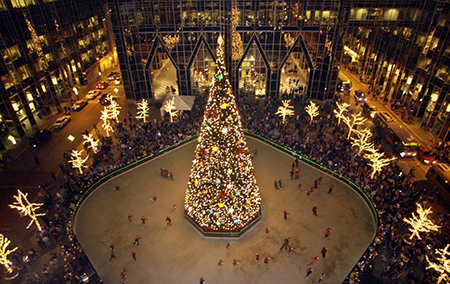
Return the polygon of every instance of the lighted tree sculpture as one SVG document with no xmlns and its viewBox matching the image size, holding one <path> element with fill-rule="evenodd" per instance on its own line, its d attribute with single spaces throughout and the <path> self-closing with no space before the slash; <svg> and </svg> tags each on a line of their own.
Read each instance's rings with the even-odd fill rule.
<svg viewBox="0 0 450 284">
<path fill-rule="evenodd" d="M 75 168 L 79 170 L 80 174 L 83 174 L 83 169 L 87 167 L 84 164 L 87 160 L 89 157 L 89 155 L 85 156 L 87 157 L 83 159 L 81 157 L 83 150 L 77 151 L 79 150 L 72 150 L 71 157 L 72 155 L 72 159 L 68 162 L 71 163 L 73 168 Z"/>
<path fill-rule="evenodd" d="M 429 255 L 426 255 L 426 259 L 428 263 L 427 269 L 433 268 L 437 273 L 438 271 L 439 276 L 437 280 L 437 284 L 441 283 L 450 283 L 450 261 L 449 257 L 450 255 L 449 248 L 450 244 L 447 244 L 445 248 L 443 249 L 436 249 L 434 254 L 434 258 L 435 262 L 430 260 L 428 256 Z"/>
<path fill-rule="evenodd" d="M 83 139 L 85 139 L 86 140 L 82 143 L 88 145 L 88 148 L 91 148 L 95 155 L 98 151 L 97 150 L 98 143 L 99 144 L 98 140 L 95 140 L 92 134 L 87 135 L 83 134 Z"/>
<path fill-rule="evenodd" d="M 391 162 L 391 161 L 395 160 L 395 157 L 391 158 L 383 158 L 384 154 L 384 153 L 380 152 L 372 147 L 371 147 L 367 149 L 368 153 L 365 153 L 363 156 L 369 160 L 368 165 L 372 167 L 372 172 L 370 176 L 371 179 L 373 179 L 376 173 L 381 171 L 383 167 L 388 166 Z"/>
<path fill-rule="evenodd" d="M 172 124 L 173 122 L 173 118 L 177 116 L 178 114 L 178 110 L 176 109 L 175 102 L 175 98 L 173 98 L 171 99 L 166 101 L 163 106 L 165 111 L 169 113 L 170 117 L 170 120 Z"/>
<path fill-rule="evenodd" d="M 27 198 L 28 194 L 28 193 L 25 194 L 18 190 L 18 194 L 17 196 L 13 196 L 16 201 L 12 204 L 9 205 L 10 208 L 17 209 L 21 215 L 26 216 L 27 216 L 32 219 L 26 228 L 27 229 L 29 229 L 33 223 L 34 223 L 39 231 L 43 230 L 37 218 L 38 217 L 46 215 L 45 213 L 36 213 L 36 211 L 44 204 L 42 203 L 30 203 Z"/>
<path fill-rule="evenodd" d="M 318 116 L 319 114 L 319 110 L 318 112 L 319 107 L 312 101 L 311 100 L 309 105 L 305 107 L 306 111 L 310 117 L 310 124 L 312 124 L 314 117 Z"/>
<path fill-rule="evenodd" d="M 360 155 L 364 151 L 369 151 L 374 148 L 374 145 L 372 141 L 371 143 L 372 134 L 370 130 L 368 129 L 364 129 L 360 131 L 353 131 L 357 134 L 357 138 L 351 137 L 351 143 L 353 147 L 357 147 L 357 154 Z"/>
<path fill-rule="evenodd" d="M 113 114 L 112 109 L 108 108 L 108 106 L 105 106 L 103 110 L 101 112 L 102 114 L 100 118 L 103 122 L 102 126 L 103 128 L 106 132 L 107 137 L 110 137 L 110 132 L 114 132 L 114 130 L 111 124 L 111 120 L 114 119 L 114 112 Z"/>
<path fill-rule="evenodd" d="M 338 125 L 340 125 L 341 120 L 345 115 L 346 112 L 348 112 L 348 107 L 351 105 L 345 102 L 341 103 L 336 102 L 337 109 L 334 109 L 333 111 L 335 115 L 338 119 Z"/>
<path fill-rule="evenodd" d="M 237 2 L 233 2 L 231 22 L 232 22 L 231 28 L 232 50 L 232 61 L 236 61 L 240 60 L 243 55 L 243 43 L 241 37 L 241 35 L 236 31 L 236 27 L 239 23 L 240 14 L 239 10 L 237 6 Z"/>
<path fill-rule="evenodd" d="M 216 65 L 217 70 L 212 80 L 208 99 L 195 153 L 186 193 L 185 206 L 185 213 L 189 221 L 195 223 L 195 227 L 204 233 L 213 234 L 218 231 L 227 234 L 242 233 L 252 224 L 259 220 L 261 201 L 260 194 L 254 174 L 254 170 L 246 140 L 243 132 L 239 114 L 229 80 L 224 61 L 224 49 L 222 37 L 219 35 Z"/>
<path fill-rule="evenodd" d="M 349 129 L 349 132 L 347 138 L 348 140 L 352 134 L 355 130 L 355 126 L 362 125 L 366 120 L 367 119 L 363 118 L 361 112 L 360 112 L 356 114 L 352 114 L 349 116 L 345 116 L 347 115 L 342 116 L 342 118 L 343 122 L 347 125 Z"/>
<path fill-rule="evenodd" d="M 110 101 L 110 105 L 107 106 L 108 109 L 112 119 L 113 119 L 117 122 L 115 123 L 119 123 L 119 120 L 118 115 L 119 117 L 121 107 L 119 105 L 113 98 L 111 95 L 108 95 L 108 100 Z"/>
<path fill-rule="evenodd" d="M 10 240 L 5 237 L 1 234 L 0 235 L 0 265 L 2 265 L 6 268 L 9 273 L 12 273 L 13 271 L 12 266 L 12 262 L 7 258 L 9 254 L 10 254 L 18 249 L 17 247 L 13 248 L 12 250 L 8 250 L 7 248 L 11 242 Z"/>
<path fill-rule="evenodd" d="M 280 118 L 281 116 L 282 118 L 283 123 L 286 123 L 286 116 L 289 116 L 294 114 L 293 106 L 290 105 L 290 100 L 283 100 L 282 102 L 283 106 L 280 106 L 275 114 L 279 114 Z"/>
<path fill-rule="evenodd" d="M 139 119 L 143 119 L 141 120 L 145 123 L 147 122 L 147 118 L 149 113 L 148 101 L 145 99 L 144 99 L 139 103 L 137 103 L 137 108 L 138 110 L 136 118 Z"/>
<path fill-rule="evenodd" d="M 434 224 L 428 217 L 432 212 L 431 209 L 432 208 L 424 209 L 420 203 L 417 203 L 417 211 L 416 209 L 417 216 L 413 212 L 411 218 L 404 218 L 404 222 L 405 222 L 411 225 L 411 229 L 410 227 L 409 230 L 412 234 L 411 233 L 410 239 L 412 239 L 415 235 L 420 240 L 422 239 L 420 235 L 420 233 L 427 233 L 431 231 L 438 231 L 440 227 L 440 226 Z"/>
</svg>

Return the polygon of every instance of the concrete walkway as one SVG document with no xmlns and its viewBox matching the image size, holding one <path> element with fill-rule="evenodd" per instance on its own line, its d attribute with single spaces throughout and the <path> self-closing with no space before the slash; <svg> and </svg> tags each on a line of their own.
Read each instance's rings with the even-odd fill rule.
<svg viewBox="0 0 450 284">
<path fill-rule="evenodd" d="M 239 239 L 204 238 L 183 217 L 185 191 L 191 167 L 196 140 L 138 167 L 107 182 L 90 195 L 81 207 L 75 219 L 74 232 L 104 283 L 121 283 L 120 273 L 125 266 L 128 271 L 128 283 L 198 283 L 201 276 L 209 283 L 317 283 L 322 272 L 326 273 L 325 283 L 341 283 L 359 259 L 375 236 L 376 226 L 370 208 L 357 193 L 344 184 L 300 162 L 301 171 L 299 180 L 290 180 L 289 171 L 294 158 L 252 138 L 248 138 L 249 149 L 258 148 L 258 154 L 253 160 L 256 178 L 261 191 L 262 201 L 262 221 Z M 308 199 L 305 192 L 319 175 L 323 175 L 322 185 Z M 161 166 L 173 172 L 175 180 L 171 181 L 160 176 L 159 171 Z M 280 251 L 283 240 L 288 237 L 294 250 L 288 255 L 286 251 Z M 304 278 L 310 259 L 317 256 L 320 260 L 312 265 L 313 273 L 308 278 Z M 283 181 L 283 190 L 275 190 L 272 184 L 281 177 Z M 117 259 L 110 260 L 110 243 L 114 243 Z M 311 209 L 315 203 L 318 208 L 318 216 L 313 216 Z M 267 269 L 262 261 L 267 255 L 271 258 Z M 141 237 L 140 245 L 132 245 L 136 235 Z M 335 183 L 333 194 L 327 194 L 330 183 Z M 167 228 L 165 220 L 168 215 L 174 224 Z M 325 246 L 328 250 L 326 258 L 322 259 L 321 250 Z M 332 235 L 325 239 L 324 232 L 330 226 Z M 149 219 L 145 225 L 139 221 L 142 215 Z M 283 218 L 283 210 L 290 213 L 286 222 Z M 134 249 L 137 254 L 137 261 L 133 260 L 131 253 Z M 134 215 L 132 222 L 127 221 L 128 212 Z M 256 252 L 261 256 L 260 265 L 255 259 Z M 220 258 L 224 263 L 222 268 L 216 268 Z M 240 263 L 235 269 L 232 265 L 234 258 Z M 296 189 L 299 182 L 303 185 L 302 191 Z M 112 190 L 115 185 L 122 187 L 119 191 Z M 231 243 L 230 250 L 225 249 L 227 242 Z M 270 228 L 269 236 L 265 232 L 266 227 Z M 150 200 L 156 194 L 157 202 Z"/>
</svg>

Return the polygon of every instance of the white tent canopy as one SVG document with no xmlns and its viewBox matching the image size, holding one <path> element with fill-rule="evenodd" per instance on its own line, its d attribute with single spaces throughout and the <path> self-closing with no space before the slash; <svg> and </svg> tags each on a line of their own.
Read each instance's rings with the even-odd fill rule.
<svg viewBox="0 0 450 284">
<path fill-rule="evenodd" d="M 160 107 L 161 117 L 164 117 L 165 113 L 166 113 L 165 108 L 166 104 L 170 102 L 173 98 L 174 102 L 174 105 L 177 110 L 191 110 L 194 104 L 195 98 L 195 96 L 182 96 L 179 95 L 175 96 L 167 96 L 162 104 L 162 105 L 161 109 Z"/>
</svg>

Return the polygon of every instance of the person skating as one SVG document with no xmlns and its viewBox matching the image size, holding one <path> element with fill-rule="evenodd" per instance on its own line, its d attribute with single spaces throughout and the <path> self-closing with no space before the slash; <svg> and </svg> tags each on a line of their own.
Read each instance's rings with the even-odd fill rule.
<svg viewBox="0 0 450 284">
<path fill-rule="evenodd" d="M 229 241 L 226 245 L 227 252 L 230 248 L 231 244 Z"/>
<path fill-rule="evenodd" d="M 221 260 L 219 260 L 217 268 L 221 268 L 223 265 L 223 261 Z"/>
<path fill-rule="evenodd" d="M 143 216 L 142 215 L 141 220 L 142 224 L 146 224 L 146 222 L 148 219 Z"/>
<path fill-rule="evenodd" d="M 286 251 L 289 246 L 289 244 L 290 238 L 286 238 L 284 241 L 284 242 L 281 248 L 279 249 L 282 250 L 284 248 Z"/>
<path fill-rule="evenodd" d="M 315 257 L 311 258 L 311 262 L 306 266 L 311 266 L 312 265 L 319 260 L 319 257 Z"/>
<path fill-rule="evenodd" d="M 285 210 L 283 211 L 284 219 L 287 220 L 287 215 L 289 215 L 289 213 Z"/>
<path fill-rule="evenodd" d="M 239 262 L 235 259 L 234 258 L 233 265 L 234 270 L 238 264 L 239 266 Z"/>
<path fill-rule="evenodd" d="M 329 188 L 328 193 L 329 194 L 331 194 L 334 188 L 334 184 L 332 183 Z"/>
<path fill-rule="evenodd" d="M 320 277 L 318 282 L 322 282 L 323 281 L 325 277 L 325 273 L 322 273 Z"/>
<path fill-rule="evenodd" d="M 311 276 L 309 275 L 312 274 L 313 270 L 312 268 L 308 268 L 307 271 L 307 272 L 304 278 Z"/>
<path fill-rule="evenodd" d="M 298 179 L 299 178 L 299 174 L 301 170 L 300 168 L 296 168 L 295 173 L 295 179 Z"/>
<path fill-rule="evenodd" d="M 321 251 L 323 258 L 325 258 L 327 251 L 326 247 L 323 247 Z"/>
<path fill-rule="evenodd" d="M 278 183 L 275 179 L 274 184 L 274 189 L 280 189 L 278 187 Z"/>
<path fill-rule="evenodd" d="M 325 237 L 328 238 L 328 237 L 332 232 L 330 228 L 327 228 L 325 232 Z"/>
<path fill-rule="evenodd" d="M 136 245 L 140 245 L 139 241 L 140 241 L 141 238 L 138 236 L 136 236 L 135 241 L 134 239 L 133 245 L 138 244 Z"/>
<path fill-rule="evenodd" d="M 269 237 L 269 233 L 270 229 L 268 226 L 265 230 L 266 236 Z"/>
<path fill-rule="evenodd" d="M 116 255 L 114 250 L 112 250 L 111 253 L 109 261 L 111 261 L 113 258 L 116 259 Z"/>
<path fill-rule="evenodd" d="M 266 257 L 264 260 L 264 263 L 266 267 L 267 270 L 269 262 L 270 261 L 270 257 Z"/>
<path fill-rule="evenodd" d="M 113 243 L 111 243 L 110 246 L 110 250 L 113 251 L 114 251 L 115 247 Z"/>
<path fill-rule="evenodd" d="M 257 252 L 256 254 L 256 257 L 255 258 L 257 262 L 258 266 L 259 264 L 260 256 Z"/>
<path fill-rule="evenodd" d="M 202 276 L 200 279 L 200 283 L 199 281 L 200 284 L 204 284 L 205 282 L 204 278 Z"/>
<path fill-rule="evenodd" d="M 280 189 L 283 189 L 282 185 L 282 181 L 283 180 L 279 179 L 278 184 Z"/>
<path fill-rule="evenodd" d="M 313 215 L 316 216 L 317 216 L 317 207 L 315 204 L 312 209 Z"/>
<path fill-rule="evenodd" d="M 134 251 L 132 251 L 132 257 L 136 262 L 136 252 Z"/>
<path fill-rule="evenodd" d="M 128 216 L 128 221 L 131 222 L 132 222 L 132 219 L 133 215 L 129 213 Z"/>
<path fill-rule="evenodd" d="M 170 220 L 169 216 L 167 216 L 166 219 L 167 226 L 172 226 L 171 219 Z"/>
</svg>

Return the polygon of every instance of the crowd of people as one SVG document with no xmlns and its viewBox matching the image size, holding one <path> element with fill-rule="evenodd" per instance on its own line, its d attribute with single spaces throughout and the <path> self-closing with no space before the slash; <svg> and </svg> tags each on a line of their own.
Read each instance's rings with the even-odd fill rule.
<svg viewBox="0 0 450 284">
<path fill-rule="evenodd" d="M 366 161 L 352 152 L 351 144 L 346 137 L 344 126 L 337 124 L 332 115 L 333 104 L 328 102 L 323 105 L 320 118 L 313 124 L 309 124 L 309 118 L 303 110 L 306 104 L 296 99 L 297 112 L 289 123 L 283 124 L 280 118 L 274 115 L 279 104 L 278 98 L 272 97 L 267 98 L 262 107 L 259 101 L 243 95 L 238 100 L 243 125 L 248 130 L 272 140 L 330 169 L 357 184 L 370 198 L 377 209 L 380 219 L 380 226 L 374 242 L 368 249 L 345 282 L 350 283 L 357 283 L 366 272 L 370 273 L 374 266 L 375 261 L 382 261 L 383 265 L 382 277 L 389 283 L 436 283 L 436 275 L 434 270 L 426 270 L 425 254 L 433 259 L 433 248 L 441 248 L 449 242 L 450 229 L 444 215 L 436 222 L 443 227 L 431 238 L 425 238 L 421 241 L 414 240 L 406 242 L 407 227 L 402 219 L 415 211 L 415 204 L 419 202 L 428 206 L 433 202 L 426 191 L 418 191 L 414 180 L 406 176 L 395 162 L 386 167 L 373 179 L 368 178 L 371 170 Z M 80 175 L 70 167 L 68 154 L 60 165 L 60 173 L 52 175 L 54 182 L 40 189 L 45 200 L 44 208 L 47 214 L 44 218 L 45 228 L 37 234 L 37 240 L 42 249 L 63 242 L 61 255 L 55 255 L 52 262 L 44 266 L 40 272 L 52 283 L 62 283 L 61 279 L 81 279 L 94 271 L 71 229 L 71 215 L 81 195 L 96 181 L 113 171 L 149 155 L 158 155 L 159 151 L 165 147 L 181 141 L 197 133 L 201 122 L 201 117 L 186 113 L 173 124 L 166 122 L 140 123 L 131 118 L 115 125 L 114 141 L 107 139 L 99 146 L 100 152 L 94 155 L 93 163 Z M 35 283 L 40 276 L 39 272 L 29 272 L 29 283 Z M 18 265 L 23 265 L 24 256 L 30 254 L 17 252 L 15 256 Z M 199 95 L 195 104 L 203 106 L 206 98 Z M 263 108 L 268 111 L 259 111 Z"/>
</svg>

